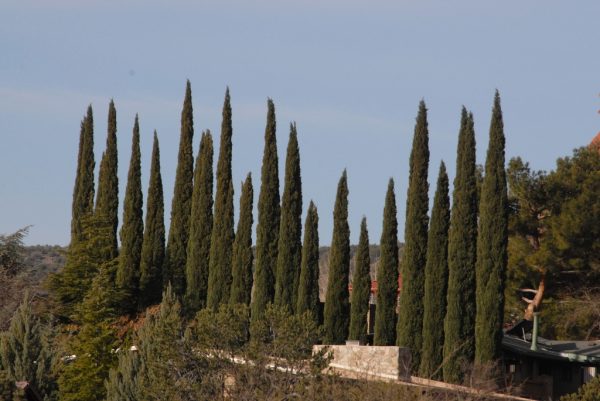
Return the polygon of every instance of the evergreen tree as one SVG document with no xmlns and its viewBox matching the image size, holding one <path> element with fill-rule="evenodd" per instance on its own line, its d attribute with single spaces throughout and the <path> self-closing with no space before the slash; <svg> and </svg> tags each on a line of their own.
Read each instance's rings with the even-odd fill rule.
<svg viewBox="0 0 600 401">
<path fill-rule="evenodd" d="M 188 79 L 181 118 L 181 131 L 177 166 L 173 199 L 172 198 L 171 218 L 165 257 L 166 273 L 163 278 L 165 287 L 170 281 L 173 287 L 173 292 L 178 296 L 183 296 L 185 292 L 185 278 L 186 254 L 189 234 L 193 185 L 193 151 L 192 147 L 193 133 L 193 115 L 191 85 Z"/>
<path fill-rule="evenodd" d="M 301 236 L 302 224 L 301 220 L 302 208 L 302 198 L 300 160 L 296 126 L 294 122 L 290 127 L 290 133 L 287 151 L 284 190 L 282 198 L 277 262 L 275 288 L 275 305 L 288 308 L 291 313 L 294 309 L 297 298 L 297 289 L 300 272 L 301 258 Z"/>
<path fill-rule="evenodd" d="M 334 219 L 332 242 L 330 253 L 330 261 L 328 281 L 324 311 L 324 344 L 343 344 L 347 338 L 349 327 L 349 293 L 348 289 L 350 253 L 349 239 L 350 233 L 348 223 L 348 190 L 346 169 L 344 171 L 338 185 L 336 200 L 333 213 Z"/>
<path fill-rule="evenodd" d="M 234 192 L 232 178 L 232 114 L 229 91 L 227 87 L 223 108 L 219 156 L 217 167 L 217 188 L 215 200 L 214 217 L 210 248 L 207 305 L 215 310 L 219 305 L 229 302 L 232 274 L 232 252 L 234 237 L 234 213 L 233 196 Z"/>
<path fill-rule="evenodd" d="M 400 301 L 397 331 L 397 345 L 410 348 L 412 353 L 412 369 L 416 372 L 420 364 L 420 353 L 422 342 L 422 327 L 424 284 L 424 272 L 426 260 L 428 221 L 428 175 L 429 153 L 428 144 L 429 138 L 427 118 L 427 111 L 424 101 L 420 101 L 416 122 L 410 161 L 409 184 L 407 198 L 405 233 L 405 244 L 402 262 L 403 287 L 400 296 Z"/>
<path fill-rule="evenodd" d="M 441 161 L 432 211 L 428 239 L 427 261 L 425 271 L 425 287 L 423 325 L 423 340 L 419 372 L 421 377 L 441 379 L 442 373 L 441 369 L 443 361 L 444 333 L 443 328 L 446 311 L 446 297 L 448 281 L 448 233 L 450 218 L 448 188 L 449 184 L 445 164 Z"/>
<path fill-rule="evenodd" d="M 240 214 L 233 249 L 232 276 L 232 284 L 230 294 L 230 304 L 242 303 L 249 306 L 251 300 L 253 255 L 252 245 L 253 203 L 253 190 L 251 173 L 248 173 L 247 177 L 241 188 L 240 207 Z"/>
<path fill-rule="evenodd" d="M 208 281 L 210 244 L 213 221 L 212 209 L 213 203 L 213 145 L 212 134 L 208 131 L 202 134 L 199 152 L 196 162 L 194 181 L 194 189 L 192 201 L 192 215 L 190 225 L 190 238 L 188 243 L 186 273 L 186 310 L 193 314 L 206 305 Z"/>
<path fill-rule="evenodd" d="M 295 310 L 298 315 L 306 312 L 310 312 L 313 318 L 317 323 L 321 321 L 319 290 L 319 247 L 318 224 L 318 212 L 316 207 L 311 200 L 308 208 L 304 228 L 304 234 L 302 250 L 301 270 L 299 280 L 297 301 Z"/>
<path fill-rule="evenodd" d="M 278 162 L 276 138 L 276 130 L 275 109 L 273 101 L 269 98 L 267 120 L 265 134 L 265 143 L 261 174 L 261 186 L 258 203 L 258 218 L 256 240 L 256 262 L 251 312 L 252 320 L 255 321 L 263 316 L 267 304 L 273 302 L 274 294 L 274 273 L 276 268 L 280 218 Z"/>
<path fill-rule="evenodd" d="M 140 265 L 143 237 L 143 198 L 141 186 L 141 167 L 140 138 L 138 116 L 136 115 L 133 131 L 131 156 L 124 202 L 123 224 L 120 231 L 121 247 L 119 258 L 119 265 L 116 277 L 116 285 L 126 294 L 124 311 L 133 311 L 137 305 L 140 271 Z"/>
<path fill-rule="evenodd" d="M 486 159 L 485 172 L 481 192 L 479 211 L 479 229 L 477 241 L 476 292 L 475 359 L 475 363 L 483 363 L 496 360 L 500 355 L 501 347 L 504 305 L 504 289 L 507 261 L 508 223 L 508 206 L 505 167 L 505 139 L 503 129 L 503 121 L 499 94 L 496 90 L 490 128 L 490 137 Z"/>
<path fill-rule="evenodd" d="M 118 208 L 119 204 L 118 191 L 118 163 L 116 112 L 113 100 L 110 101 L 108 115 L 108 130 L 106 144 L 106 149 L 101 159 L 99 174 L 95 213 L 105 214 L 109 219 L 113 228 L 112 235 L 113 248 L 109 259 L 115 258 L 118 254 L 117 230 L 118 224 Z"/>
<path fill-rule="evenodd" d="M 141 359 L 136 352 L 123 352 L 119 354 L 117 367 L 110 370 L 106 386 L 106 401 L 137 401 L 141 399 L 141 389 L 138 378 L 143 369 L 141 365 Z"/>
<path fill-rule="evenodd" d="M 369 309 L 371 288 L 369 242 L 366 217 L 362 217 L 361 228 L 359 241 L 355 256 L 355 267 L 353 275 L 351 301 L 351 313 L 349 335 L 349 340 L 359 340 L 362 344 L 366 343 L 367 337 L 367 322 Z"/>
<path fill-rule="evenodd" d="M 93 148 L 94 148 L 93 131 L 93 113 L 91 105 L 87 108 L 87 114 L 82 121 L 81 126 L 77 171 L 73 196 L 71 230 L 71 244 L 74 245 L 81 239 L 83 230 L 81 221 L 85 216 L 93 211 L 94 197 L 94 170 L 95 166 Z"/>
<path fill-rule="evenodd" d="M 140 279 L 139 283 L 140 301 L 140 306 L 143 308 L 160 301 L 163 283 L 163 274 L 165 254 L 165 236 L 163 188 L 160 167 L 160 156 L 159 143 L 156 130 L 154 136 L 150 176 L 148 190 L 146 216 L 140 264 Z"/>
<path fill-rule="evenodd" d="M 395 344 L 396 330 L 396 308 L 398 300 L 398 273 L 399 265 L 398 260 L 397 213 L 393 179 L 390 179 L 388 186 L 385 202 L 383 217 L 383 225 L 380 246 L 381 255 L 377 272 L 377 311 L 375 318 L 374 345 L 388 346 Z"/>
<path fill-rule="evenodd" d="M 454 183 L 452 209 L 448 240 L 448 271 L 447 310 L 444 322 L 444 356 L 443 377 L 445 382 L 462 383 L 464 376 L 464 368 L 473 362 L 475 346 L 474 338 L 476 305 L 475 296 L 475 273 L 477 230 L 477 201 L 475 136 L 472 117 L 463 107 L 458 143 L 456 169 L 456 175 Z"/>
</svg>

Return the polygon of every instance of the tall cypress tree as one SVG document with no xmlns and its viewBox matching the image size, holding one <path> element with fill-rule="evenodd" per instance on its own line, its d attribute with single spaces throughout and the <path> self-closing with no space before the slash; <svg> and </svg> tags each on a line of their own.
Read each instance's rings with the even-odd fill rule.
<svg viewBox="0 0 600 401">
<path fill-rule="evenodd" d="M 137 305 L 137 299 L 139 284 L 141 255 L 143 238 L 143 198 L 141 186 L 141 165 L 140 140 L 138 116 L 136 115 L 133 131 L 131 156 L 124 202 L 123 224 L 120 231 L 121 249 L 115 284 L 125 293 L 125 310 L 130 311 Z"/>
<path fill-rule="evenodd" d="M 77 169 L 75 184 L 73 195 L 71 233 L 71 244 L 74 245 L 82 239 L 82 219 L 93 211 L 94 199 L 94 172 L 95 164 L 94 159 L 93 118 L 93 113 L 91 105 L 89 104 L 86 115 L 81 124 L 80 138 Z"/>
<path fill-rule="evenodd" d="M 231 167 L 232 161 L 232 113 L 230 101 L 229 88 L 227 88 L 223 107 L 219 157 L 217 168 L 217 189 L 215 201 L 215 210 L 210 249 L 207 306 L 215 309 L 221 304 L 227 303 L 229 299 L 232 276 L 231 274 L 232 252 L 234 237 L 234 224 L 233 187 Z"/>
<path fill-rule="evenodd" d="M 117 231 L 118 223 L 118 208 L 119 204 L 118 193 L 118 160 L 117 139 L 116 108 L 112 99 L 109 104 L 108 119 L 108 129 L 106 143 L 106 149 L 101 159 L 98 183 L 98 191 L 96 197 L 96 204 L 95 213 L 104 214 L 109 220 L 113 229 L 111 235 L 113 246 L 110 257 L 111 259 L 116 257 L 118 253 Z"/>
<path fill-rule="evenodd" d="M 397 331 L 397 345 L 410 348 L 412 353 L 412 368 L 415 372 L 420 364 L 420 354 L 422 342 L 422 327 L 424 284 L 424 272 L 426 260 L 428 223 L 428 168 L 429 160 L 427 111 L 424 101 L 420 101 L 416 122 L 410 161 L 409 186 L 408 190 L 405 229 L 405 244 L 402 262 L 403 287 L 401 292 Z"/>
<path fill-rule="evenodd" d="M 276 129 L 275 108 L 273 102 L 270 98 L 268 104 L 267 122 L 265 132 L 265 142 L 261 173 L 261 186 L 258 203 L 258 219 L 256 241 L 256 261 L 253 296 L 251 307 L 251 313 L 253 322 L 262 317 L 268 303 L 273 302 L 275 289 L 274 274 L 276 266 L 280 219 L 280 208 L 278 162 L 276 138 Z"/>
<path fill-rule="evenodd" d="M 374 345 L 379 345 L 387 346 L 395 344 L 396 330 L 396 310 L 398 295 L 398 271 L 399 267 L 398 258 L 397 213 L 393 179 L 390 179 L 388 186 L 385 202 L 383 217 L 383 225 L 380 244 L 381 255 L 377 275 L 377 311 L 375 319 Z"/>
<path fill-rule="evenodd" d="M 302 196 L 300 162 L 296 125 L 294 122 L 291 126 L 286 158 L 285 181 L 281 207 L 281 215 L 276 273 L 275 292 L 275 304 L 289 309 L 290 312 L 294 310 L 297 299 L 297 289 L 300 272 L 301 256 L 301 236 L 302 224 L 301 220 L 302 208 Z"/>
<path fill-rule="evenodd" d="M 251 300 L 253 255 L 252 245 L 253 203 L 253 190 L 251 173 L 248 173 L 246 179 L 242 184 L 240 200 L 240 212 L 235 240 L 233 246 L 232 281 L 230 296 L 230 303 L 233 304 L 241 303 L 249 305 Z"/>
<path fill-rule="evenodd" d="M 299 280 L 297 301 L 295 310 L 298 315 L 306 312 L 310 312 L 316 322 L 320 322 L 321 318 L 319 292 L 319 246 L 318 223 L 318 212 L 316 207 L 312 201 L 309 205 L 304 227 L 304 234 L 302 250 L 301 270 Z"/>
<path fill-rule="evenodd" d="M 327 290 L 324 311 L 324 344 L 343 344 L 348 336 L 350 315 L 348 283 L 349 279 L 349 272 L 350 252 L 349 239 L 350 233 L 348 223 L 348 197 L 347 174 L 345 169 L 338 184 L 337 193 L 333 214 L 334 220 Z"/>
<path fill-rule="evenodd" d="M 500 355 L 501 347 L 504 304 L 504 291 L 507 261 L 508 223 L 508 207 L 505 168 L 505 140 L 502 113 L 499 94 L 496 90 L 490 128 L 490 136 L 487 154 L 479 208 L 479 230 L 477 242 L 476 291 L 475 359 L 475 363 L 483 363 L 496 360 Z"/>
<path fill-rule="evenodd" d="M 458 143 L 456 167 L 456 175 L 454 183 L 452 209 L 448 240 L 448 273 L 447 310 L 444 322 L 444 358 L 443 375 L 444 381 L 454 383 L 462 383 L 464 375 L 464 368 L 473 362 L 475 347 L 474 335 L 476 306 L 475 295 L 475 275 L 477 228 L 477 208 L 476 161 L 475 137 L 473 119 L 463 106 Z"/>
<path fill-rule="evenodd" d="M 360 236 L 355 258 L 355 267 L 352 282 L 351 307 L 351 311 L 349 335 L 349 339 L 354 340 L 358 340 L 362 343 L 366 343 L 367 337 L 367 321 L 369 308 L 371 287 L 369 244 L 366 216 L 362 218 Z"/>
<path fill-rule="evenodd" d="M 160 169 L 160 156 L 159 143 L 156 130 L 154 136 L 150 176 L 147 199 L 146 219 L 145 223 L 140 265 L 140 279 L 139 283 L 140 297 L 141 308 L 160 302 L 163 284 L 163 275 L 165 252 L 164 200 L 163 197 L 163 187 Z"/>
<path fill-rule="evenodd" d="M 190 226 L 190 237 L 188 243 L 186 273 L 186 291 L 185 304 L 187 312 L 194 313 L 206 305 L 209 269 L 209 257 L 213 219 L 212 211 L 213 201 L 213 143 L 210 131 L 202 132 L 199 152 L 196 162 Z"/>
<path fill-rule="evenodd" d="M 425 273 L 425 287 L 423 325 L 423 342 L 419 372 L 422 377 L 441 379 L 442 373 L 441 368 L 443 361 L 444 333 L 443 328 L 446 311 L 446 296 L 448 281 L 448 233 L 450 218 L 448 188 L 449 184 L 445 166 L 442 160 L 439 171 L 437 185 L 432 211 L 428 239 L 427 259 Z"/>
<path fill-rule="evenodd" d="M 190 218 L 193 188 L 193 154 L 192 143 L 194 130 L 193 125 L 193 114 L 191 90 L 191 85 L 188 79 L 186 86 L 186 90 L 181 118 L 181 129 L 177 168 L 175 180 L 174 195 L 172 200 L 171 219 L 166 250 L 165 264 L 167 273 L 164 278 L 164 287 L 171 281 L 173 292 L 178 296 L 183 296 L 185 291 L 185 272 L 187 248 L 189 237 L 189 222 Z"/>
</svg>

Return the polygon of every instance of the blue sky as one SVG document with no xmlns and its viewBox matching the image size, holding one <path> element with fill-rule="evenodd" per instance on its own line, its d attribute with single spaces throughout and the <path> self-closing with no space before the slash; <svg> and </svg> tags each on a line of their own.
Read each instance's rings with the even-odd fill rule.
<svg viewBox="0 0 600 401">
<path fill-rule="evenodd" d="M 156 128 L 160 139 L 168 225 L 179 136 L 180 113 L 186 78 L 192 81 L 197 150 L 201 129 L 210 128 L 218 138 L 225 86 L 230 85 L 234 120 L 234 182 L 238 183 L 251 171 L 258 196 L 267 97 L 274 98 L 277 113 L 280 174 L 282 178 L 290 120 L 298 123 L 305 207 L 312 198 L 319 208 L 321 244 L 331 241 L 332 212 L 337 182 L 344 167 L 349 171 L 351 240 L 356 243 L 361 216 L 367 216 L 372 243 L 379 242 L 384 197 L 389 177 L 396 179 L 400 238 L 403 233 L 410 147 L 418 102 L 424 98 L 429 109 L 431 161 L 430 186 L 433 190 L 440 161 L 445 160 L 452 181 L 460 110 L 463 104 L 475 114 L 479 163 L 484 162 L 493 90 L 501 90 L 508 157 L 521 155 L 537 169 L 552 169 L 556 158 L 570 153 L 573 148 L 587 144 L 600 128 L 600 38 L 598 1 L 508 0 L 497 2 L 476 0 L 368 1 L 351 0 L 155 1 L 4 0 L 0 5 L 0 233 L 8 233 L 29 224 L 33 225 L 26 244 L 67 244 L 69 240 L 70 212 L 80 121 L 88 104 L 94 105 L 97 163 L 104 148 L 108 102 L 113 97 L 118 113 L 121 195 L 124 189 L 134 115 L 140 113 L 144 193 L 147 185 L 152 132 Z M 239 184 L 235 188 L 238 207 Z"/>
</svg>

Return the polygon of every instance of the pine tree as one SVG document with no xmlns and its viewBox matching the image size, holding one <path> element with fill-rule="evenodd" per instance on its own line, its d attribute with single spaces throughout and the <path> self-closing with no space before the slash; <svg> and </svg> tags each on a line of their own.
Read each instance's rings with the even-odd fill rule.
<svg viewBox="0 0 600 401">
<path fill-rule="evenodd" d="M 424 284 L 424 272 L 426 260 L 428 221 L 428 175 L 429 153 L 428 144 L 429 138 L 427 118 L 427 111 L 424 101 L 421 101 L 415 127 L 412 150 L 410 157 L 410 166 L 405 228 L 405 245 L 403 254 L 402 265 L 403 288 L 400 294 L 400 300 L 397 331 L 397 345 L 410 348 L 412 353 L 412 368 L 413 372 L 417 370 L 420 364 L 420 353 L 422 342 L 422 327 Z"/>
<path fill-rule="evenodd" d="M 504 291 L 507 261 L 508 223 L 508 206 L 505 167 L 505 139 L 503 129 L 503 121 L 499 94 L 496 90 L 490 128 L 490 136 L 486 160 L 484 180 L 482 185 L 479 212 L 479 231 L 477 240 L 476 291 L 475 363 L 482 363 L 494 361 L 500 357 L 504 306 Z"/>
<path fill-rule="evenodd" d="M 374 345 L 388 346 L 395 344 L 396 330 L 396 308 L 398 300 L 398 271 L 399 267 L 398 258 L 397 213 L 393 179 L 390 179 L 388 186 L 385 202 L 383 217 L 383 225 L 380 244 L 381 255 L 377 272 L 377 311 L 375 318 Z"/>
<path fill-rule="evenodd" d="M 181 118 L 181 131 L 177 166 L 173 199 L 172 198 L 171 218 L 165 257 L 166 274 L 163 278 L 165 287 L 170 281 L 173 287 L 173 292 L 178 296 L 183 296 L 185 292 L 185 278 L 186 254 L 189 237 L 189 223 L 190 219 L 193 188 L 193 151 L 192 147 L 193 133 L 193 114 L 191 90 L 191 85 L 188 79 Z"/>
<path fill-rule="evenodd" d="M 304 228 L 304 235 L 302 249 L 301 269 L 299 280 L 297 301 L 295 310 L 298 315 L 309 311 L 317 324 L 322 320 L 321 313 L 319 293 L 319 255 L 318 212 L 316 207 L 311 200 L 308 208 Z"/>
<path fill-rule="evenodd" d="M 109 259 L 115 258 L 118 254 L 117 230 L 118 224 L 118 209 L 119 205 L 118 190 L 118 162 L 116 113 L 116 109 L 112 100 L 110 101 L 108 115 L 108 130 L 106 144 L 106 149 L 102 157 L 99 174 L 95 213 L 104 214 L 108 216 L 113 228 L 112 235 L 113 248 Z"/>
<path fill-rule="evenodd" d="M 448 240 L 448 273 L 447 310 L 444 322 L 444 360 L 443 373 L 444 381 L 454 383 L 462 383 L 464 376 L 464 368 L 469 366 L 473 362 L 475 346 L 474 338 L 476 305 L 475 296 L 475 273 L 477 230 L 477 208 L 476 161 L 475 136 L 472 117 L 463 107 L 458 143 L 456 169 L 456 175 L 454 183 L 452 209 Z"/>
<path fill-rule="evenodd" d="M 75 185 L 73 195 L 71 231 L 71 244 L 74 245 L 81 239 L 83 229 L 81 221 L 86 215 L 92 213 L 94 201 L 94 170 L 95 166 L 93 148 L 94 148 L 93 129 L 93 113 L 91 105 L 87 108 L 87 113 L 81 124 L 80 140 Z"/>
<path fill-rule="evenodd" d="M 124 310 L 129 312 L 134 310 L 137 305 L 140 271 L 140 265 L 143 237 L 143 198 L 141 186 L 141 161 L 139 124 L 138 117 L 136 114 L 133 131 L 131 156 L 124 202 L 123 224 L 120 231 L 121 247 L 119 258 L 119 265 L 116 277 L 116 285 L 126 294 Z"/>
<path fill-rule="evenodd" d="M 421 377 L 441 379 L 442 373 L 441 369 L 443 361 L 444 333 L 443 328 L 446 311 L 446 297 L 448 281 L 448 233 L 450 218 L 448 187 L 448 177 L 446 171 L 445 164 L 441 161 L 432 211 L 428 239 L 427 261 L 425 271 L 425 287 L 423 325 L 423 340 L 419 372 Z"/>
<path fill-rule="evenodd" d="M 240 214 L 233 249 L 232 276 L 232 282 L 230 294 L 230 304 L 236 304 L 241 303 L 246 305 L 250 305 L 252 285 L 253 250 L 252 250 L 253 198 L 253 190 L 251 173 L 248 173 L 246 180 L 242 184 L 240 202 Z"/>
<path fill-rule="evenodd" d="M 229 301 L 232 276 L 232 252 L 234 237 L 234 213 L 233 196 L 234 192 L 232 178 L 232 114 L 229 90 L 227 87 L 223 108 L 219 156 L 217 167 L 217 186 L 214 210 L 214 218 L 210 248 L 208 286 L 207 306 L 214 309 Z"/>
<path fill-rule="evenodd" d="M 150 176 L 148 190 L 146 216 L 140 264 L 140 279 L 139 283 L 140 301 L 140 306 L 143 308 L 160 301 L 163 284 L 163 274 L 165 254 L 164 204 L 162 179 L 160 169 L 160 156 L 159 143 L 156 130 L 154 136 Z"/>
<path fill-rule="evenodd" d="M 290 133 L 287 151 L 284 190 L 282 198 L 277 262 L 275 288 L 275 304 L 282 307 L 288 308 L 291 313 L 294 309 L 297 298 L 297 289 L 300 272 L 301 258 L 301 236 L 302 224 L 301 220 L 302 208 L 302 198 L 300 160 L 296 126 L 294 122 L 290 127 Z"/>
<path fill-rule="evenodd" d="M 347 338 L 349 327 L 349 293 L 348 289 L 350 253 L 349 238 L 350 233 L 348 223 L 348 190 L 346 169 L 344 171 L 338 185 L 337 194 L 333 213 L 334 219 L 332 242 L 330 253 L 330 261 L 328 281 L 324 311 L 324 344 L 343 344 Z"/>
<path fill-rule="evenodd" d="M 210 244 L 213 221 L 212 209 L 213 203 L 213 144 L 211 132 L 207 131 L 202 133 L 199 152 L 196 162 L 194 181 L 194 189 L 192 201 L 192 215 L 190 225 L 190 238 L 188 243 L 186 273 L 186 292 L 185 303 L 187 312 L 193 314 L 206 305 L 208 281 Z"/>
<path fill-rule="evenodd" d="M 267 122 L 265 132 L 265 142 L 261 174 L 261 186 L 258 203 L 258 219 L 256 239 L 256 261 L 253 296 L 251 307 L 252 320 L 255 321 L 263 316 L 267 304 L 273 302 L 274 296 L 274 273 L 276 267 L 280 217 L 278 162 L 276 138 L 276 130 L 275 109 L 273 101 L 269 98 L 268 107 Z"/>
<path fill-rule="evenodd" d="M 355 266 L 352 283 L 351 306 L 351 314 L 349 336 L 349 340 L 358 340 L 365 345 L 367 338 L 367 322 L 369 309 L 371 288 L 370 266 L 369 241 L 366 217 L 362 217 L 361 228 L 359 241 L 355 256 Z"/>
</svg>

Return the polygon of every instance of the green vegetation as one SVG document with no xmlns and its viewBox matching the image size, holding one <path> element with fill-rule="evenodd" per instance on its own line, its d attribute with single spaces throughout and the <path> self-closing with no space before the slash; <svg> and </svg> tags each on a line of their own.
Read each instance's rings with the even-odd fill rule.
<svg viewBox="0 0 600 401">
<path fill-rule="evenodd" d="M 231 169 L 232 157 L 232 114 L 230 100 L 229 89 L 227 89 L 223 107 L 219 158 L 217 168 L 217 189 L 215 203 L 214 218 L 210 248 L 207 305 L 211 308 L 215 308 L 229 301 L 232 277 L 231 266 L 233 256 L 234 226 L 233 186 Z"/>
<path fill-rule="evenodd" d="M 211 132 L 207 131 L 202 133 L 201 141 L 195 169 L 190 226 L 190 236 L 187 250 L 185 307 L 187 312 L 193 315 L 200 309 L 206 306 L 209 272 L 209 258 L 213 220 L 212 208 L 213 204 L 213 144 Z"/>
<path fill-rule="evenodd" d="M 334 222 L 332 242 L 330 256 L 330 265 L 324 311 L 324 336 L 323 343 L 328 344 L 343 344 L 348 336 L 350 316 L 349 293 L 348 289 L 349 277 L 350 251 L 349 240 L 350 232 L 348 222 L 348 195 L 347 174 L 345 169 L 338 183 L 336 199 L 333 212 Z"/>
<path fill-rule="evenodd" d="M 383 225 L 380 244 L 381 255 L 379 265 L 377 272 L 377 311 L 375 318 L 374 345 L 394 345 L 396 337 L 396 311 L 398 295 L 398 270 L 399 266 L 398 259 L 397 215 L 393 179 L 390 179 L 386 195 L 383 216 Z"/>
<path fill-rule="evenodd" d="M 355 259 L 355 267 L 353 275 L 352 286 L 349 336 L 349 340 L 357 340 L 365 345 L 367 338 L 367 321 L 371 289 L 369 242 L 366 217 L 362 217 L 359 242 L 356 252 Z"/>
<path fill-rule="evenodd" d="M 232 278 L 232 284 L 230 294 L 230 304 L 250 304 L 253 280 L 252 271 L 254 257 L 252 247 L 253 201 L 254 194 L 251 175 L 249 172 L 245 181 L 242 185 L 240 201 L 240 216 L 238 222 L 237 230 L 233 247 Z"/>
<path fill-rule="evenodd" d="M 296 305 L 301 262 L 302 194 L 299 147 L 298 146 L 296 124 L 291 124 L 286 160 L 284 189 L 282 199 L 276 272 L 274 304 L 279 306 L 286 307 L 292 312 Z"/>
<path fill-rule="evenodd" d="M 174 192 L 171 211 L 171 219 L 165 256 L 165 269 L 164 282 L 172 284 L 174 293 L 182 297 L 185 292 L 185 269 L 187 257 L 187 247 L 189 239 L 189 233 L 193 187 L 193 156 L 192 143 L 194 131 L 193 124 L 193 114 L 191 90 L 191 85 L 188 79 L 186 86 L 186 90 L 181 118 L 181 131 Z"/>
<path fill-rule="evenodd" d="M 310 313 L 314 321 L 318 323 L 322 322 L 319 294 L 319 246 L 318 223 L 319 218 L 317 209 L 312 200 L 309 205 L 304 227 L 304 234 L 302 250 L 302 256 L 298 289 L 298 296 L 295 310 L 297 314 Z"/>
<path fill-rule="evenodd" d="M 418 370 L 420 363 L 420 353 L 422 345 L 422 325 L 425 270 L 427 246 L 428 220 L 428 192 L 429 186 L 427 181 L 429 160 L 427 110 L 424 101 L 420 101 L 416 122 L 410 159 L 409 184 L 407 198 L 405 233 L 405 244 L 401 270 L 404 283 L 411 283 L 403 288 L 400 295 L 400 299 L 396 341 L 398 346 L 404 346 L 410 348 L 412 352 L 412 363 L 414 373 Z"/>
</svg>

